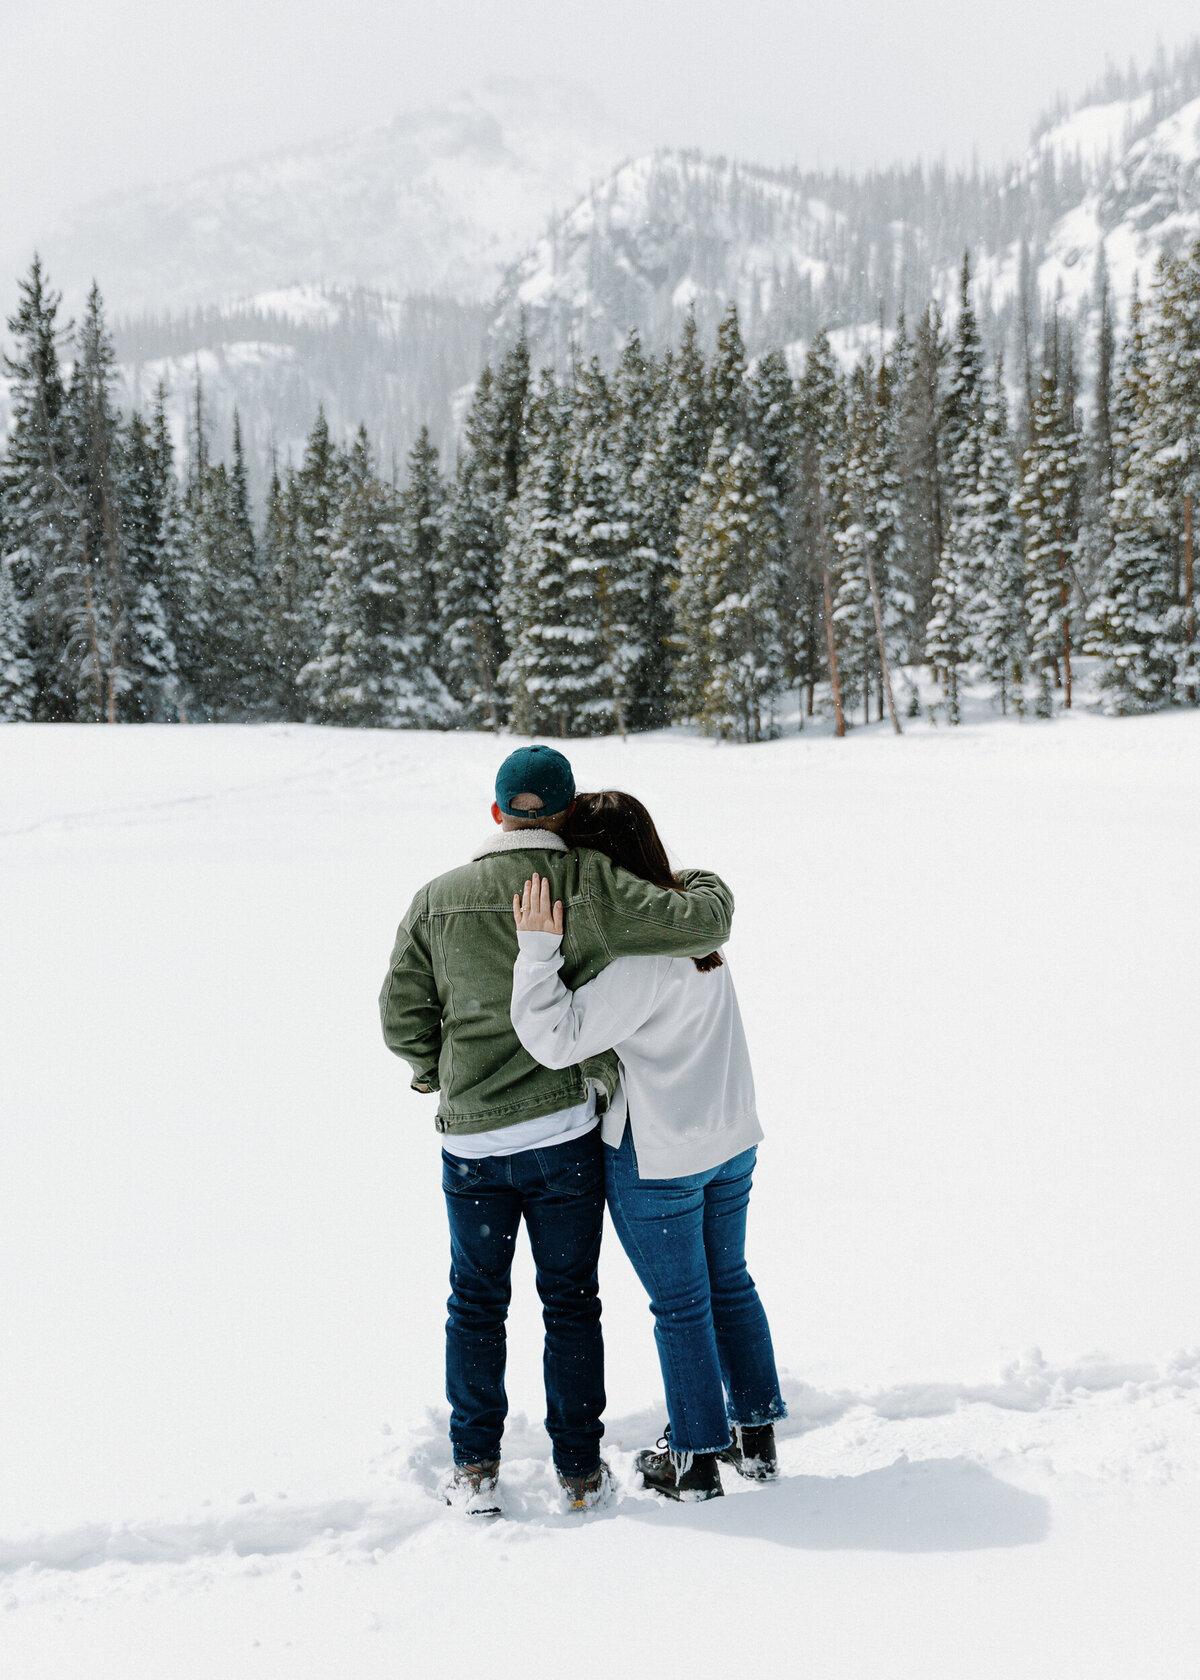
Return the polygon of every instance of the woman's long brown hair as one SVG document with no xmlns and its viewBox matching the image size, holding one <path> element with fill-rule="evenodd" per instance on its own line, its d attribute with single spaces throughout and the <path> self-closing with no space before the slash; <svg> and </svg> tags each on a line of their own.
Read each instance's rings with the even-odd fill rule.
<svg viewBox="0 0 1200 1680">
<path fill-rule="evenodd" d="M 648 810 L 637 798 L 621 791 L 609 790 L 604 792 L 579 794 L 562 832 L 567 844 L 599 850 L 614 863 L 656 886 L 666 889 L 682 890 L 671 869 L 667 854 Z M 698 971 L 708 972 L 722 965 L 723 960 L 719 950 L 693 959 Z"/>
</svg>

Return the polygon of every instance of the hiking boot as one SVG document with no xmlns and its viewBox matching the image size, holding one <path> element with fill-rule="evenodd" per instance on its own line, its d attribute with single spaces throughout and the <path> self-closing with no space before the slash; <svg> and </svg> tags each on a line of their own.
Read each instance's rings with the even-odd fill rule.
<svg viewBox="0 0 1200 1680">
<path fill-rule="evenodd" d="M 502 1512 L 497 1487 L 500 1461 L 487 1461 L 476 1464 L 455 1465 L 451 1477 L 443 1487 L 443 1496 L 446 1503 L 468 1515 L 497 1516 Z"/>
<path fill-rule="evenodd" d="M 636 1454 L 635 1465 L 646 1487 L 669 1498 L 682 1501 L 700 1501 L 722 1496 L 717 1454 L 676 1453 L 669 1445 L 669 1430 L 657 1444 L 657 1450 L 646 1449 Z"/>
<path fill-rule="evenodd" d="M 718 1456 L 720 1460 L 731 1465 L 744 1478 L 760 1482 L 778 1479 L 779 1472 L 773 1425 L 767 1424 L 760 1426 L 747 1426 L 731 1425 L 732 1441 Z"/>
<path fill-rule="evenodd" d="M 611 1496 L 613 1487 L 611 1473 L 606 1462 L 601 1460 L 595 1470 L 583 1475 L 569 1475 L 557 1470 L 557 1478 L 568 1507 L 572 1511 L 590 1510 L 606 1504 Z"/>
</svg>

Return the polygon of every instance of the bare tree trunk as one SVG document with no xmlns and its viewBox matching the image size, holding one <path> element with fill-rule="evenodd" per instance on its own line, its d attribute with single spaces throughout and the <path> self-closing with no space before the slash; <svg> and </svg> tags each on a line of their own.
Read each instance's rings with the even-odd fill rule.
<svg viewBox="0 0 1200 1680">
<path fill-rule="evenodd" d="M 1064 709 L 1071 709 L 1072 698 L 1071 644 L 1068 586 L 1064 576 L 1061 586 L 1061 596 L 1063 612 L 1063 658 L 1064 680 Z"/>
<path fill-rule="evenodd" d="M 882 684 L 894 733 L 901 736 L 902 731 L 895 705 L 886 650 L 881 608 L 872 556 L 868 553 L 868 576 L 876 633 Z M 882 705 L 879 712 L 882 718 Z"/>
</svg>

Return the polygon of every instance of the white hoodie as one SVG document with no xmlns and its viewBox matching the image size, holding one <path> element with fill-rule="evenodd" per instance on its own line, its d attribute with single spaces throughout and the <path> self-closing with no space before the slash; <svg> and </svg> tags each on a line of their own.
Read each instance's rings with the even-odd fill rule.
<svg viewBox="0 0 1200 1680">
<path fill-rule="evenodd" d="M 621 1062 L 621 1084 L 601 1127 L 605 1144 L 618 1147 L 629 1115 L 641 1178 L 675 1178 L 708 1171 L 761 1141 L 749 1055 L 728 962 L 704 974 L 687 958 L 628 956 L 615 959 L 594 979 L 571 993 L 561 981 L 561 939 L 557 934 L 519 932 L 511 1009 L 512 1024 L 525 1049 L 543 1066 L 562 1069 L 611 1048 Z"/>
</svg>

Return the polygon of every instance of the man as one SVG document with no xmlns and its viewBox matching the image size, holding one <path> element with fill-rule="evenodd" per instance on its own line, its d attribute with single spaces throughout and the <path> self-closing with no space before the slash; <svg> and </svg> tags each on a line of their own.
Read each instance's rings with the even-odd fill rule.
<svg viewBox="0 0 1200 1680">
<path fill-rule="evenodd" d="M 719 877 L 696 870 L 681 875 L 682 891 L 660 889 L 619 868 L 597 851 L 570 849 L 561 836 L 576 795 L 570 764 L 553 748 L 537 745 L 516 750 L 500 765 L 491 811 L 499 830 L 463 865 L 420 889 L 400 927 L 379 1002 L 385 1043 L 413 1069 L 412 1089 L 440 1093 L 436 1124 L 443 1137 L 443 1183 L 450 1225 L 451 1263 L 445 1374 L 454 1464 L 446 1499 L 474 1514 L 495 1514 L 502 1431 L 506 1415 L 505 1336 L 512 1259 L 520 1220 L 525 1218 L 544 1312 L 547 1426 L 559 1481 L 572 1508 L 584 1509 L 604 1497 L 609 1477 L 599 1452 L 605 1401 L 597 1271 L 604 1208 L 604 1171 L 597 1109 L 614 1091 L 618 1066 L 612 1053 L 568 1069 L 546 1070 L 523 1050 L 509 1020 L 513 966 L 518 950 L 512 910 L 514 896 L 535 870 L 568 911 L 562 977 L 572 987 L 584 984 L 618 955 L 704 956 L 728 939 L 733 898 Z"/>
</svg>

